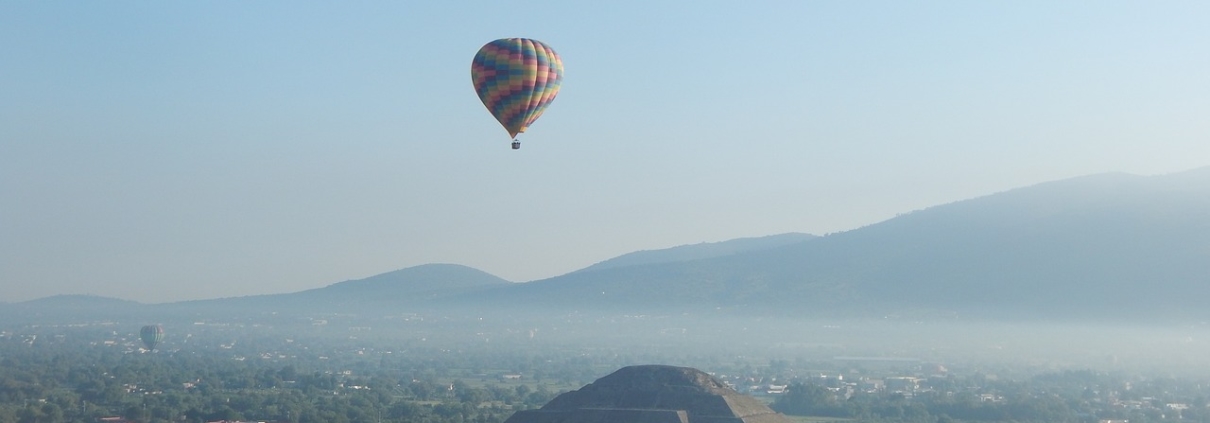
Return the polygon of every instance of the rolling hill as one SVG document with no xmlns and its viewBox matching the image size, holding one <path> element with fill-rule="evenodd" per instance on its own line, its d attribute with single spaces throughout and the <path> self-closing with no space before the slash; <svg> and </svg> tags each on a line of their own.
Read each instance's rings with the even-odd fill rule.
<svg viewBox="0 0 1210 423">
<path fill-rule="evenodd" d="M 181 310 L 188 309 L 194 312 L 201 310 L 256 309 L 288 312 L 363 312 L 369 310 L 404 310 L 422 308 L 446 297 L 513 284 L 506 280 L 476 269 L 456 264 L 426 264 L 385 273 L 361 279 L 345 281 L 319 288 L 292 293 L 181 302 L 155 306 L 162 310 Z"/>
<path fill-rule="evenodd" d="M 752 315 L 881 317 L 890 315 L 949 318 L 981 317 L 1019 319 L 1099 319 L 1210 318 L 1204 299 L 1210 297 L 1210 167 L 1156 177 L 1108 173 L 1044 183 L 907 213 L 880 223 L 822 237 L 788 234 L 629 253 L 559 277 L 516 284 L 475 269 L 451 264 L 424 265 L 294 293 L 150 305 L 101 301 L 99 309 L 151 310 L 155 313 L 202 314 L 235 310 L 380 313 L 414 310 L 471 310 L 503 316 L 548 310 L 658 313 L 681 312 L 722 312 Z M 55 298 L 0 307 L 0 311 L 79 309 L 78 298 Z"/>
<path fill-rule="evenodd" d="M 586 272 L 624 267 L 653 264 L 684 262 L 704 259 L 721 257 L 746 252 L 766 250 L 813 239 L 815 235 L 799 233 L 788 233 L 761 237 L 742 238 L 719 242 L 688 245 L 656 250 L 646 250 L 626 254 L 594 264 L 576 272 Z"/>
<path fill-rule="evenodd" d="M 576 273 L 490 291 L 486 297 L 463 296 L 461 300 L 478 303 L 545 304 L 563 307 L 639 310 L 681 309 L 698 310 L 722 308 L 796 315 L 860 315 L 907 314 L 938 316 L 994 316 L 1018 318 L 1146 318 L 1166 316 L 1210 316 L 1200 302 L 1210 296 L 1210 167 L 1177 174 L 1145 177 L 1118 173 L 1095 175 L 1041 184 L 917 211 L 866 227 L 775 248 L 692 261 L 648 264 Z"/>
</svg>

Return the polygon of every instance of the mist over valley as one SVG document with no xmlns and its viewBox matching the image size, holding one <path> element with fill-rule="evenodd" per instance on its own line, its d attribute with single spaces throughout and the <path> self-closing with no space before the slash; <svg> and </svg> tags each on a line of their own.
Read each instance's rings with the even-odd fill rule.
<svg viewBox="0 0 1210 423">
<path fill-rule="evenodd" d="M 0 306 L 9 328 L 87 326 L 103 322 L 116 330 L 156 321 L 174 335 L 216 325 L 240 332 L 356 339 L 360 342 L 410 343 L 491 349 L 584 348 L 601 351 L 643 351 L 671 356 L 752 356 L 830 360 L 840 357 L 898 357 L 927 362 L 997 364 L 1013 363 L 1037 369 L 1082 367 L 1181 374 L 1210 370 L 1210 311 L 1202 306 L 1210 288 L 1210 168 L 1160 176 L 1102 174 L 1036 185 L 907 213 L 881 223 L 830 235 L 785 234 L 630 253 L 554 278 L 516 284 L 469 267 L 452 264 L 429 264 L 294 293 L 155 304 L 145 304 L 94 296 L 60 296 Z"/>
</svg>

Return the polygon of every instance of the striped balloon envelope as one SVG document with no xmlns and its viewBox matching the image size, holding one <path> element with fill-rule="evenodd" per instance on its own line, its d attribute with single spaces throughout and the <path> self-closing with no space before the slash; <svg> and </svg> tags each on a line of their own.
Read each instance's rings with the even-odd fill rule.
<svg viewBox="0 0 1210 423">
<path fill-rule="evenodd" d="M 525 131 L 544 111 L 554 99 L 560 88 L 563 76 L 563 65 L 559 56 L 547 45 L 539 41 L 523 38 L 508 38 L 493 41 L 483 46 L 474 57 L 471 69 L 472 80 L 478 96 L 491 113 L 508 132 L 512 138 Z"/>
<path fill-rule="evenodd" d="M 142 327 L 140 331 L 140 337 L 144 344 L 148 350 L 154 350 L 157 345 L 164 339 L 164 329 L 159 325 L 148 325 Z"/>
</svg>

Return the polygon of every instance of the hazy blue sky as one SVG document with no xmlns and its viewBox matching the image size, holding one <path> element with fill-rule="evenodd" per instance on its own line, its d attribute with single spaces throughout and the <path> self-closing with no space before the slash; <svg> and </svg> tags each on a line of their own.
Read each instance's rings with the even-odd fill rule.
<svg viewBox="0 0 1210 423">
<path fill-rule="evenodd" d="M 0 302 L 15 302 L 57 294 L 85 293 L 151 302 L 299 291 L 425 263 L 459 263 L 519 282 L 554 276 L 630 251 L 788 232 L 833 233 L 875 223 L 904 212 L 1055 179 L 1112 171 L 1160 175 L 1210 164 L 1210 1 L 706 2 L 114 2 L 7 2 L 0 6 Z M 516 150 L 470 88 L 469 63 L 480 45 L 505 36 L 544 40 L 562 56 L 566 69 L 562 92 Z"/>
</svg>

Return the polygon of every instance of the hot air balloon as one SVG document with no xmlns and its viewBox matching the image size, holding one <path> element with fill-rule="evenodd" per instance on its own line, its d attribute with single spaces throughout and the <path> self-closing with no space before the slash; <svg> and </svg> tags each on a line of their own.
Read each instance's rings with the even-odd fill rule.
<svg viewBox="0 0 1210 423">
<path fill-rule="evenodd" d="M 162 327 L 158 325 L 148 325 L 142 327 L 140 331 L 140 338 L 148 350 L 154 350 L 158 343 L 162 341 L 164 336 L 164 331 Z"/>
<path fill-rule="evenodd" d="M 518 149 L 521 145 L 516 139 L 517 133 L 523 133 L 544 111 L 554 99 L 560 88 L 563 75 L 563 65 L 559 56 L 547 45 L 539 41 L 523 38 L 507 38 L 493 41 L 483 46 L 474 57 L 471 69 L 472 80 L 478 96 L 490 112 L 513 138 L 512 149 Z"/>
</svg>

